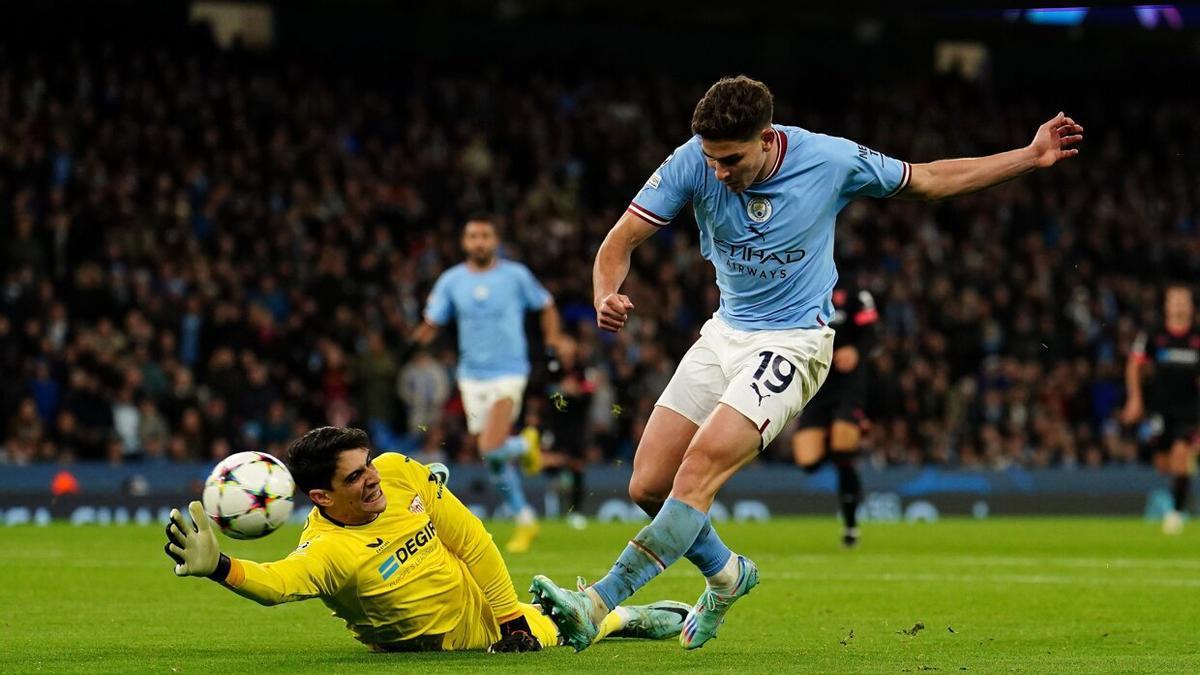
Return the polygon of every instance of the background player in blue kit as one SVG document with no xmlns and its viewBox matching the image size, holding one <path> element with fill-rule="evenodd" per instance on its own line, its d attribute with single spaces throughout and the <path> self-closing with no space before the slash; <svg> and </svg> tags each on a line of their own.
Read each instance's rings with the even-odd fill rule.
<svg viewBox="0 0 1200 675">
<path fill-rule="evenodd" d="M 436 281 L 428 299 L 424 321 L 413 337 L 418 343 L 428 344 L 448 321 L 457 320 L 459 353 L 458 380 L 470 434 L 477 435 L 478 450 L 487 464 L 493 482 L 518 525 L 505 550 L 513 554 L 527 551 L 538 532 L 535 512 L 525 498 L 516 464 L 519 460 L 530 474 L 541 470 L 538 430 L 529 427 L 517 436 L 510 436 L 512 425 L 520 411 L 530 368 L 524 325 L 525 312 L 540 309 L 543 338 L 550 347 L 561 341 L 559 316 L 550 295 L 523 264 L 498 258 L 499 238 L 494 220 L 483 216 L 470 218 L 463 229 L 462 245 L 468 260 L 445 271 Z"/>
<path fill-rule="evenodd" d="M 551 614 L 567 643 L 580 650 L 589 646 L 603 615 L 681 557 L 688 557 L 707 578 L 707 587 L 685 622 L 680 643 L 690 650 L 712 638 L 732 603 L 757 584 L 757 566 L 721 543 L 706 514 L 718 490 L 740 467 L 751 461 L 812 398 L 831 368 L 834 332 L 827 324 L 832 313 L 831 294 L 838 278 L 832 257 L 835 216 L 852 199 L 862 196 L 934 200 L 978 191 L 1076 155 L 1084 128 L 1062 113 L 1040 126 L 1029 146 L 985 157 L 909 165 L 848 140 L 772 123 L 773 97 L 764 84 L 743 76 L 718 80 L 697 104 L 692 121 L 693 137 L 680 147 L 654 172 L 599 248 L 594 268 L 594 300 L 601 329 L 620 331 L 635 304 L 619 290 L 629 270 L 631 251 L 691 202 L 700 233 L 701 254 L 715 266 L 721 306 L 682 361 L 651 414 L 636 453 L 629 493 L 655 519 L 630 542 L 605 578 L 578 592 L 561 588 L 542 575 L 535 577 L 531 588 Z"/>
</svg>

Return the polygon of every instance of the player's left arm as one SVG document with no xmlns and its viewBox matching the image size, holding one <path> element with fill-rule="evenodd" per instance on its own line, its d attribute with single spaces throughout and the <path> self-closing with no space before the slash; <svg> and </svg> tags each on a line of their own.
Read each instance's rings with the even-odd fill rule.
<svg viewBox="0 0 1200 675">
<path fill-rule="evenodd" d="M 527 267 L 521 265 L 519 269 L 519 282 L 522 298 L 528 310 L 539 310 L 543 341 L 547 347 L 557 348 L 562 338 L 560 317 L 552 296 Z"/>
<path fill-rule="evenodd" d="M 1078 154 L 1079 148 L 1070 147 L 1082 141 L 1084 128 L 1070 117 L 1061 112 L 1039 127 L 1032 142 L 1028 146 L 984 157 L 953 159 L 911 165 L 911 177 L 906 188 L 896 195 L 901 198 L 921 200 L 937 200 L 967 194 L 988 188 L 1013 179 L 1037 169 L 1046 168 Z"/>
<path fill-rule="evenodd" d="M 339 568 L 323 555 L 303 545 L 286 558 L 272 563 L 261 563 L 229 557 L 221 552 L 209 519 L 198 500 L 189 505 L 187 518 L 177 509 L 172 510 L 167 528 L 168 543 L 165 548 L 167 555 L 175 561 L 175 574 L 179 576 L 202 576 L 217 582 L 239 595 L 267 606 L 306 599 L 332 593 L 340 583 Z"/>
<path fill-rule="evenodd" d="M 555 303 L 551 300 L 541 309 L 540 316 L 540 321 L 544 342 L 547 347 L 557 349 L 562 339 L 561 320 Z"/>
</svg>

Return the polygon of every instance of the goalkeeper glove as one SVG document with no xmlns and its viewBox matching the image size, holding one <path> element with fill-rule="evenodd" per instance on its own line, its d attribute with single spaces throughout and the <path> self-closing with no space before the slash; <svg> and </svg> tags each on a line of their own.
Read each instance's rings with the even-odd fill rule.
<svg viewBox="0 0 1200 675">
<path fill-rule="evenodd" d="M 188 508 L 190 518 L 186 518 L 178 509 L 172 509 L 166 531 L 168 541 L 164 548 L 167 555 L 175 561 L 174 573 L 178 576 L 205 576 L 221 581 L 228 575 L 231 560 L 220 552 L 216 536 L 212 529 L 210 521 L 199 501 L 192 501 Z"/>
<path fill-rule="evenodd" d="M 516 618 L 500 625 L 501 639 L 489 647 L 489 653 L 519 652 L 534 652 L 542 650 L 542 646 L 539 640 L 534 636 L 525 617 L 521 615 Z"/>
</svg>

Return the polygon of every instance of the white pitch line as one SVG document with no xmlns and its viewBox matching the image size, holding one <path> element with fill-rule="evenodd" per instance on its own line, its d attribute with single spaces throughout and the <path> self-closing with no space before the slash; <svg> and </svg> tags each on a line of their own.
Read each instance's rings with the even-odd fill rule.
<svg viewBox="0 0 1200 675">
<path fill-rule="evenodd" d="M 848 572 L 836 574 L 809 574 L 791 571 L 772 572 L 763 568 L 760 573 L 763 580 L 780 579 L 814 581 L 843 581 L 849 583 L 869 581 L 916 583 L 1013 584 L 1057 585 L 1092 585 L 1109 586 L 1113 585 L 1142 586 L 1148 585 L 1175 588 L 1200 588 L 1200 579 L 1181 579 L 1114 577 L 1098 577 L 1042 574 L 1034 575 L 1009 574 L 977 575 L 922 573 L 918 574 L 900 573 L 868 573 Z"/>
<path fill-rule="evenodd" d="M 752 551 L 744 552 L 760 564 L 791 564 L 844 567 L 850 560 L 854 565 L 889 564 L 910 565 L 926 561 L 940 565 L 963 566 L 997 566 L 1046 568 L 1051 566 L 1099 570 L 1117 569 L 1200 570 L 1200 560 L 1184 559 L 1157 559 L 1074 557 L 992 556 L 944 554 L 884 555 L 861 551 L 853 553 L 819 554 L 756 554 Z M 572 552 L 538 550 L 539 560 L 576 560 L 579 554 Z M 614 547 L 614 555 L 620 550 Z"/>
<path fill-rule="evenodd" d="M 928 560 L 938 564 L 987 565 L 1043 568 L 1049 566 L 1057 566 L 1094 569 L 1116 568 L 1121 569 L 1185 569 L 1200 570 L 1200 560 L 1182 559 L 1137 559 L 1125 558 L 997 556 L 957 555 L 953 554 L 937 555 L 919 554 L 906 556 L 866 554 L 855 554 L 855 559 L 866 564 L 877 562 L 884 563 L 899 563 L 910 565 L 917 561 Z M 792 555 L 768 554 L 751 557 L 760 562 L 773 561 L 808 564 L 827 564 L 834 562 L 839 565 L 845 564 L 847 557 L 841 554 L 835 555 L 804 554 Z"/>
</svg>

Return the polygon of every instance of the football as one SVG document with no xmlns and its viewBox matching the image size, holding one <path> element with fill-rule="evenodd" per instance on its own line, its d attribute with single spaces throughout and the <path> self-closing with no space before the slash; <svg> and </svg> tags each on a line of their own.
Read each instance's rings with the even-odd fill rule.
<svg viewBox="0 0 1200 675">
<path fill-rule="evenodd" d="M 227 457 L 216 466 L 207 479 L 202 498 L 204 510 L 225 535 L 235 539 L 255 539 L 271 533 L 287 521 L 293 510 L 294 481 L 285 465 L 273 456 L 259 452 L 242 452 Z"/>
</svg>

